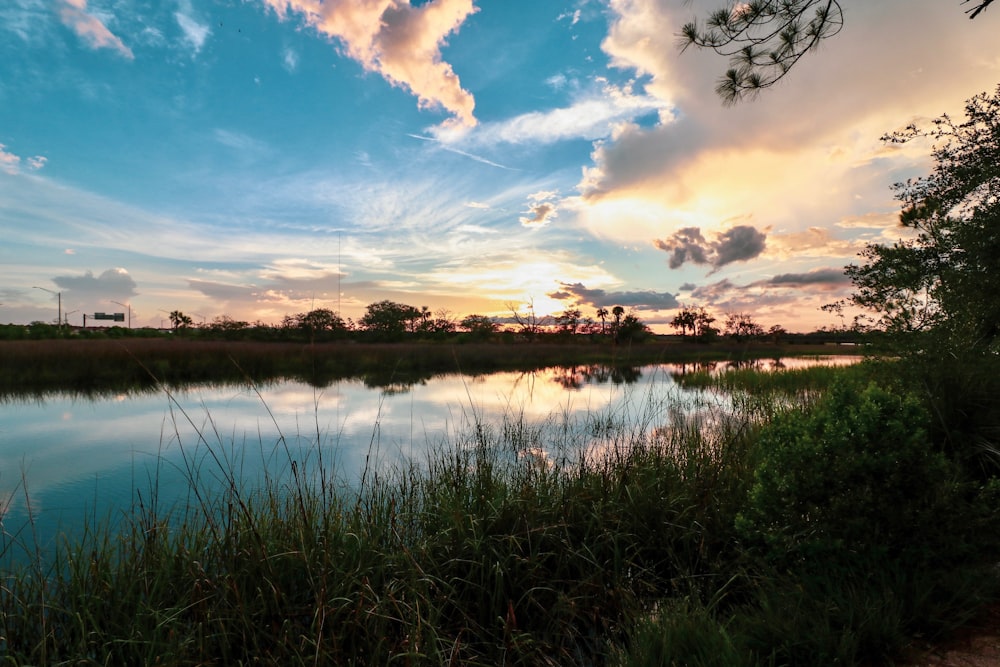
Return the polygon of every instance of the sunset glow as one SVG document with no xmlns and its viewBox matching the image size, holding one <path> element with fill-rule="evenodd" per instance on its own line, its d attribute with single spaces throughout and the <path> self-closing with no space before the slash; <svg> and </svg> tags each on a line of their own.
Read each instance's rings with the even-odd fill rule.
<svg viewBox="0 0 1000 667">
<path fill-rule="evenodd" d="M 86 313 L 131 309 L 132 326 L 160 326 L 170 310 L 277 324 L 283 316 L 323 306 L 358 320 L 367 304 L 386 299 L 453 313 L 510 316 L 510 305 L 533 304 L 538 315 L 622 305 L 663 333 L 679 306 L 703 307 L 719 315 L 738 310 L 797 332 L 841 323 L 819 307 L 850 293 L 841 271 L 867 242 L 899 238 L 891 184 L 928 172 L 930 146 L 885 147 L 878 137 L 907 124 L 961 111 L 964 100 L 1000 82 L 1000 59 L 979 47 L 994 42 L 997 16 L 968 20 L 958 1 L 893 0 L 845 5 L 845 29 L 755 101 L 725 108 L 713 91 L 725 60 L 696 50 L 679 52 L 676 35 L 684 23 L 717 7 L 716 1 L 578 0 L 485 3 L 480 0 L 249 0 L 231 3 L 185 0 L 137 4 L 112 0 L 6 0 L 0 14 L 0 324 L 55 320 L 58 298 L 75 326 Z"/>
</svg>

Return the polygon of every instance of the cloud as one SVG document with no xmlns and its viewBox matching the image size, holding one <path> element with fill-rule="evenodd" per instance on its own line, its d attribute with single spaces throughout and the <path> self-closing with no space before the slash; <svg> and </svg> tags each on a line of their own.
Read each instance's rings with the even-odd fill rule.
<svg viewBox="0 0 1000 667">
<path fill-rule="evenodd" d="M 528 196 L 528 199 L 532 202 L 529 207 L 527 215 L 519 218 L 520 223 L 525 227 L 541 227 L 547 225 L 553 219 L 558 216 L 558 209 L 556 204 L 549 200 L 558 198 L 558 193 L 553 191 L 539 191 Z"/>
<path fill-rule="evenodd" d="M 77 300 L 89 300 L 93 301 L 113 299 L 128 299 L 136 294 L 136 283 L 125 268 L 114 268 L 105 271 L 95 277 L 92 272 L 88 270 L 83 276 L 57 276 L 51 280 L 64 292 L 64 303 L 70 297 Z"/>
<path fill-rule="evenodd" d="M 9 174 L 14 175 L 21 173 L 22 158 L 14 153 L 9 152 L 4 144 L 0 143 L 0 170 Z M 33 156 L 24 160 L 30 170 L 35 171 L 44 167 L 48 158 L 41 156 Z"/>
<path fill-rule="evenodd" d="M 4 145 L 0 143 L 0 170 L 2 170 L 9 174 L 15 174 L 19 173 L 20 157 L 14 154 L 7 152 Z"/>
<path fill-rule="evenodd" d="M 541 202 L 530 205 L 528 215 L 519 218 L 520 223 L 525 227 L 541 227 L 547 225 L 554 218 L 558 216 L 558 210 L 554 204 L 547 202 Z"/>
<path fill-rule="evenodd" d="M 674 294 L 667 292 L 659 293 L 652 291 L 635 291 L 611 292 L 601 289 L 588 288 L 579 283 L 562 283 L 558 291 L 547 294 L 549 298 L 560 300 L 571 300 L 597 308 L 604 307 L 612 307 L 618 305 L 639 310 L 667 310 L 677 308 L 679 304 Z"/>
<path fill-rule="evenodd" d="M 781 287 L 798 287 L 812 285 L 826 285 L 837 286 L 851 282 L 842 268 L 820 268 L 803 273 L 790 273 L 780 274 L 761 282 L 755 283 L 757 285 Z"/>
<path fill-rule="evenodd" d="M 707 241 L 702 234 L 700 228 L 694 227 L 682 228 L 667 239 L 654 241 L 656 247 L 670 254 L 669 265 L 671 269 L 677 269 L 687 262 L 710 265 L 716 270 L 733 262 L 750 260 L 758 256 L 764 251 L 766 243 L 766 235 L 750 225 L 737 225 L 723 232 L 716 233 L 716 241 Z"/>
<path fill-rule="evenodd" d="M 134 60 L 134 54 L 122 41 L 109 30 L 103 22 L 91 14 L 87 12 L 87 0 L 57 0 L 59 17 L 63 24 L 71 29 L 89 46 L 94 49 L 108 48 L 116 51 L 124 57 L 130 60 Z"/>
<path fill-rule="evenodd" d="M 619 125 L 653 113 L 660 114 L 665 112 L 664 103 L 656 97 L 634 93 L 630 86 L 618 87 L 601 80 L 601 87 L 580 97 L 571 106 L 522 114 L 503 121 L 480 124 L 474 131 L 464 127 L 447 126 L 430 129 L 431 133 L 442 142 L 481 146 L 493 146 L 501 144 L 547 144 L 576 139 L 594 140 L 612 136 Z M 565 81 L 565 77 L 552 77 L 549 82 Z"/>
<path fill-rule="evenodd" d="M 453 122 L 467 126 L 475 126 L 474 97 L 461 87 L 459 79 L 450 65 L 442 60 L 441 49 L 448 35 L 457 31 L 468 16 L 478 11 L 471 0 L 443 0 L 415 5 L 405 0 L 263 0 L 283 20 L 291 13 L 300 14 L 305 23 L 321 33 L 339 40 L 348 56 L 359 62 L 366 70 L 378 72 L 390 83 L 408 90 L 417 96 L 420 108 L 442 108 L 453 115 Z"/>
<path fill-rule="evenodd" d="M 297 69 L 299 61 L 299 55 L 295 50 L 286 47 L 282 53 L 282 59 L 283 67 L 290 73 L 294 73 Z"/>
<path fill-rule="evenodd" d="M 184 41 L 191 47 L 194 57 L 200 52 L 211 33 L 209 26 L 198 22 L 193 15 L 193 10 L 190 0 L 181 0 L 179 9 L 174 15 L 177 22 L 183 34 Z"/>
</svg>

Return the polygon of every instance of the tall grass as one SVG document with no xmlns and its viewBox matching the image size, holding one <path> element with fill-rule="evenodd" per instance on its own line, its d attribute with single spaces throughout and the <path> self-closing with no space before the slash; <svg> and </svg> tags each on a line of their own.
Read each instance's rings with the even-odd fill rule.
<svg viewBox="0 0 1000 667">
<path fill-rule="evenodd" d="M 915 627 L 903 606 L 916 597 L 912 586 L 935 588 L 927 579 L 853 574 L 857 587 L 825 599 L 845 579 L 839 571 L 807 581 L 769 567 L 770 556 L 757 554 L 737 527 L 766 454 L 758 445 L 769 425 L 759 414 L 708 407 L 682 418 L 677 404 L 645 395 L 633 411 L 532 424 L 515 410 L 496 422 L 486 422 L 471 411 L 466 426 L 436 443 L 427 459 L 385 468 L 373 460 L 358 486 L 349 486 L 323 461 L 317 432 L 316 455 L 305 456 L 282 437 L 274 444 L 287 465 L 258 479 L 246 479 L 218 433 L 203 433 L 189 452 L 190 503 L 164 508 L 155 477 L 122 517 L 91 517 L 83 534 L 61 544 L 51 559 L 31 558 L 8 573 L 0 587 L 0 657 L 14 664 L 310 664 L 378 665 L 819 664 L 802 656 L 821 656 L 829 664 L 889 656 Z M 883 627 L 841 621 L 855 612 L 879 620 Z M 794 601 L 802 617 L 782 617 L 781 604 Z M 793 415 L 795 407 L 783 403 L 770 414 Z M 829 621 L 831 600 L 842 607 L 842 615 Z"/>
</svg>

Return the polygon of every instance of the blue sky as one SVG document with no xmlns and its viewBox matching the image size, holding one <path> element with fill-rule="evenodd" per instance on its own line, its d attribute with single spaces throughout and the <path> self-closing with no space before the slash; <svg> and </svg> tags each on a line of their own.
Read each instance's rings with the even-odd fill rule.
<svg viewBox="0 0 1000 667">
<path fill-rule="evenodd" d="M 1000 52 L 981 46 L 995 42 L 996 16 L 968 20 L 958 0 L 845 1 L 846 28 L 757 101 L 723 108 L 712 90 L 726 63 L 714 54 L 678 50 L 676 35 L 683 23 L 720 5 L 719 0 L 432 0 L 4 0 L 0 16 L 0 322 L 54 321 L 59 293 L 69 321 L 131 305 L 133 325 L 159 325 L 178 308 L 200 322 L 222 316 L 277 323 L 283 316 L 325 306 L 357 320 L 368 303 L 388 299 L 462 316 L 471 313 L 503 316 L 532 302 L 537 313 L 624 305 L 661 331 L 681 304 L 717 313 L 750 312 L 761 322 L 800 331 L 839 323 L 818 308 L 849 291 L 840 271 L 868 241 L 899 238 L 890 184 L 926 172 L 928 145 L 886 148 L 878 137 L 910 122 L 961 110 L 964 100 L 1000 82 Z"/>
</svg>

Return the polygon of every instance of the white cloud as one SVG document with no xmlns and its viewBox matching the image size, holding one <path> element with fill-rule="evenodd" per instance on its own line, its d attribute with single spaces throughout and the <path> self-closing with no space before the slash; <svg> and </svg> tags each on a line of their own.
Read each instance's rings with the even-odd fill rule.
<svg viewBox="0 0 1000 667">
<path fill-rule="evenodd" d="M 211 34 L 211 30 L 207 24 L 199 23 L 194 16 L 193 9 L 190 0 L 181 0 L 179 4 L 179 9 L 174 15 L 177 22 L 183 34 L 184 41 L 191 49 L 194 57 L 198 55 Z"/>
<path fill-rule="evenodd" d="M 568 107 L 526 113 L 504 121 L 484 123 L 474 129 L 455 127 L 440 127 L 430 129 L 431 134 L 444 143 L 477 146 L 491 146 L 501 144 L 550 144 L 560 141 L 577 139 L 594 140 L 612 136 L 619 125 L 650 114 L 665 115 L 667 108 L 661 99 L 645 94 L 636 94 L 628 87 L 617 87 L 606 83 L 598 89 L 583 95 Z"/>
<path fill-rule="evenodd" d="M 0 170 L 9 174 L 14 175 L 21 173 L 22 161 L 21 157 L 13 153 L 9 152 L 4 144 L 0 143 Z M 37 171 L 44 167 L 48 159 L 43 156 L 34 156 L 24 159 L 23 161 L 31 171 Z"/>
<path fill-rule="evenodd" d="M 368 71 L 376 71 L 392 84 L 405 88 L 417 96 L 420 108 L 442 108 L 453 115 L 453 122 L 467 126 L 476 125 L 473 96 L 463 89 L 451 66 L 442 60 L 441 49 L 448 35 L 457 31 L 468 16 L 478 11 L 471 0 L 440 0 L 415 6 L 406 0 L 263 0 L 282 20 L 292 13 L 300 15 L 305 22 L 322 34 L 338 39 L 343 45 L 347 55 L 361 63 Z"/>
<path fill-rule="evenodd" d="M 282 53 L 282 60 L 283 66 L 289 73 L 293 73 L 297 70 L 299 61 L 299 56 L 297 52 L 290 48 L 286 47 Z"/>
<path fill-rule="evenodd" d="M 57 0 L 59 18 L 63 24 L 70 28 L 89 46 L 94 49 L 108 48 L 118 52 L 122 56 L 130 60 L 134 59 L 134 55 L 130 48 L 125 45 L 120 38 L 113 34 L 101 20 L 87 11 L 87 0 Z"/>
<path fill-rule="evenodd" d="M 927 151 L 880 151 L 879 136 L 918 117 L 933 118 L 943 112 L 958 110 L 969 95 L 995 87 L 997 71 L 973 66 L 981 56 L 973 46 L 989 29 L 970 21 L 952 5 L 926 2 L 915 8 L 903 0 L 858 5 L 842 33 L 802 60 L 781 84 L 762 93 L 757 100 L 726 109 L 713 91 L 715 81 L 727 66 L 725 58 L 692 49 L 679 54 L 675 43 L 665 39 L 701 9 L 653 0 L 610 0 L 611 26 L 602 46 L 615 67 L 647 77 L 644 92 L 672 111 L 672 120 L 649 127 L 620 122 L 614 133 L 595 142 L 591 161 L 578 185 L 582 196 L 575 205 L 586 227 L 599 236 L 619 238 L 663 238 L 684 227 L 724 228 L 728 219 L 754 217 L 760 227 L 771 226 L 791 234 L 843 224 L 858 228 L 869 212 L 884 214 L 889 187 L 901 169 L 927 169 Z M 824 248 L 846 250 L 847 239 Z"/>
</svg>

